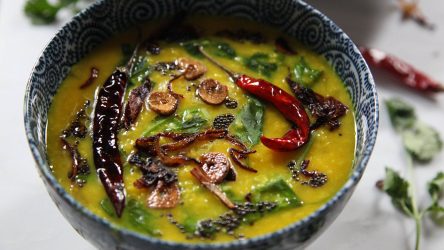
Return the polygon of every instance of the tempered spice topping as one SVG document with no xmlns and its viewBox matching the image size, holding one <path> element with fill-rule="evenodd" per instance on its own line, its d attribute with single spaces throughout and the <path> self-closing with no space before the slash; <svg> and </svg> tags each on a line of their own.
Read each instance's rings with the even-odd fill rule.
<svg viewBox="0 0 444 250">
<path fill-rule="evenodd" d="M 90 120 L 90 119 L 86 113 L 87 108 L 90 106 L 90 101 L 86 100 L 82 108 L 77 112 L 73 121 L 69 124 L 68 128 L 63 131 L 61 137 L 66 138 L 72 136 L 76 138 L 84 138 L 86 135 L 88 131 L 87 127 L 85 123 Z"/>
<path fill-rule="evenodd" d="M 236 109 L 238 106 L 238 102 L 234 99 L 232 99 L 228 97 L 228 99 L 227 97 L 224 103 L 227 108 L 232 109 Z"/>
<path fill-rule="evenodd" d="M 230 125 L 234 122 L 235 118 L 234 115 L 227 113 L 229 114 L 224 114 L 216 116 L 213 122 L 213 128 L 216 129 L 227 130 Z"/>
<path fill-rule="evenodd" d="M 300 183 L 300 184 L 309 186 L 315 188 L 323 186 L 328 180 L 327 175 L 323 173 L 316 171 L 317 170 L 312 171 L 308 171 L 307 169 L 310 162 L 309 160 L 305 160 L 303 161 L 298 165 L 296 161 L 295 162 L 294 160 L 289 162 L 288 167 L 290 170 L 292 174 L 292 178 Z"/>
</svg>

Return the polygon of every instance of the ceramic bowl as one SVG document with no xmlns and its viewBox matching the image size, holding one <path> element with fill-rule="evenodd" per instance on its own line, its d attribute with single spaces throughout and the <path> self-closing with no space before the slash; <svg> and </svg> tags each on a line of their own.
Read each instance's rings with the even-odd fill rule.
<svg viewBox="0 0 444 250">
<path fill-rule="evenodd" d="M 267 1 L 261 0 L 103 0 L 97 2 L 76 16 L 59 31 L 48 45 L 39 59 L 32 73 L 26 91 L 24 114 L 25 128 L 31 151 L 35 159 L 37 167 L 50 195 L 61 212 L 81 236 L 100 249 L 147 249 L 151 250 L 190 249 L 256 249 L 302 249 L 315 239 L 335 219 L 349 199 L 356 185 L 360 180 L 370 156 L 375 142 L 378 126 L 378 104 L 374 81 L 368 67 L 357 48 L 346 34 L 328 18 L 312 7 L 302 1 L 290 0 Z M 356 150 L 352 173 L 344 186 L 324 205 L 304 219 L 273 233 L 250 239 L 216 244 L 188 244 L 169 242 L 121 229 L 90 212 L 65 191 L 52 174 L 47 160 L 46 147 L 46 130 L 48 110 L 60 84 L 67 75 L 71 67 L 98 45 L 116 34 L 144 21 L 171 17 L 183 11 L 192 14 L 216 16 L 233 16 L 247 19 L 272 26 L 297 39 L 314 51 L 326 58 L 345 84 L 352 99 L 356 125 Z"/>
</svg>

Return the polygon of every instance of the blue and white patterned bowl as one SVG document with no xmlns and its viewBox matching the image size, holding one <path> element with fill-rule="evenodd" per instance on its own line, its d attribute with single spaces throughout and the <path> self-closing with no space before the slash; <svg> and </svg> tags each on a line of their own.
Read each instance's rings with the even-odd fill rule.
<svg viewBox="0 0 444 250">
<path fill-rule="evenodd" d="M 182 249 L 302 249 L 315 239 L 337 216 L 347 202 L 363 173 L 372 151 L 376 138 L 378 126 L 378 104 L 374 81 L 366 64 L 357 48 L 345 33 L 323 14 L 301 1 L 291 0 L 266 1 L 261 0 L 101 0 L 75 17 L 59 31 L 46 48 L 32 72 L 26 91 L 24 113 L 25 128 L 30 147 L 37 164 L 38 170 L 52 198 L 59 209 L 77 231 L 82 236 L 100 249 L 144 249 L 159 250 Z M 145 21 L 171 17 L 183 11 L 193 14 L 201 14 L 213 16 L 235 16 L 274 26 L 283 32 L 294 37 L 313 50 L 327 59 L 345 84 L 353 102 L 357 132 L 357 140 L 354 166 L 349 179 L 339 192 L 329 201 L 315 212 L 302 220 L 276 232 L 251 239 L 220 244 L 184 244 L 164 241 L 119 228 L 90 212 L 66 192 L 53 176 L 48 164 L 46 152 L 46 130 L 48 110 L 52 100 L 63 79 L 66 77 L 72 66 L 97 46 L 117 33 L 124 31 L 130 27 Z"/>
</svg>

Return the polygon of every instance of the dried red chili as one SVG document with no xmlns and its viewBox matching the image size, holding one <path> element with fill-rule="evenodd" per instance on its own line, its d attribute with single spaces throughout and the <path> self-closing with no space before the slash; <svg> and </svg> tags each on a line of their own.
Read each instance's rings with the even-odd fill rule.
<svg viewBox="0 0 444 250">
<path fill-rule="evenodd" d="M 122 106 L 126 84 L 128 80 L 128 76 L 125 70 L 116 69 L 106 81 L 103 86 L 99 91 L 94 112 L 93 127 L 93 150 L 94 162 L 100 179 L 110 200 L 111 200 L 117 215 L 121 217 L 125 204 L 125 192 L 123 180 L 123 169 L 120 154 L 118 147 L 117 136 L 119 128 L 119 123 L 121 118 Z"/>
<path fill-rule="evenodd" d="M 427 75 L 408 63 L 392 55 L 386 54 L 385 52 L 375 49 L 370 49 L 362 47 L 361 46 L 360 50 L 363 56 L 367 62 L 372 66 L 380 68 L 392 74 L 398 78 L 403 84 L 419 91 L 426 92 L 444 92 L 444 86 L 427 76 Z"/>
<path fill-rule="evenodd" d="M 286 92 L 282 89 L 262 79 L 258 79 L 245 75 L 239 75 L 235 74 L 216 61 L 204 51 L 201 46 L 200 50 L 203 55 L 210 61 L 226 72 L 235 82 L 237 86 L 251 94 L 272 104 L 283 114 L 285 118 L 294 123 L 297 127 L 290 130 L 281 138 L 268 138 L 264 136 L 261 136 L 261 142 L 268 148 L 279 151 L 290 151 L 298 149 L 307 142 L 308 142 L 310 134 L 310 124 L 308 116 L 301 102 L 291 95 Z"/>
<path fill-rule="evenodd" d="M 147 78 L 142 85 L 134 89 L 130 92 L 123 117 L 124 117 L 123 121 L 125 129 L 129 129 L 135 122 L 137 118 L 150 91 L 152 86 L 151 81 Z"/>
</svg>

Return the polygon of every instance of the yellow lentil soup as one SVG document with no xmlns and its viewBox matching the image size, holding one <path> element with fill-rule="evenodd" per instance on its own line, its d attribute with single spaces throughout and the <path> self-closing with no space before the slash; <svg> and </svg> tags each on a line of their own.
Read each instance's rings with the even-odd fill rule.
<svg viewBox="0 0 444 250">
<path fill-rule="evenodd" d="M 172 25 L 167 22 L 150 23 L 142 32 L 133 30 L 114 38 L 98 47 L 73 67 L 54 98 L 49 114 L 47 132 L 47 152 L 53 173 L 69 194 L 94 213 L 121 227 L 170 241 L 187 242 L 224 242 L 242 238 L 250 238 L 273 232 L 306 217 L 328 201 L 343 185 L 350 175 L 355 147 L 355 127 L 351 100 L 342 82 L 325 60 L 292 39 L 269 28 L 234 19 L 218 19 L 197 17 Z M 101 115 L 100 106 L 108 103 L 100 95 L 116 68 L 128 77 L 121 100 L 113 104 L 121 106 L 116 131 L 119 163 L 122 170 L 124 202 L 119 215 L 115 202 L 102 183 L 95 157 L 96 120 Z M 261 79 L 283 90 L 303 104 L 311 125 L 311 133 L 307 141 L 293 149 L 279 150 L 263 143 L 261 137 L 290 139 L 287 130 L 296 131 L 299 127 L 282 109 L 238 84 L 222 67 L 254 79 Z M 325 108 L 342 113 L 337 116 L 325 115 Z M 140 32 L 151 39 L 140 39 Z M 132 116 L 126 118 L 127 110 Z"/>
</svg>

